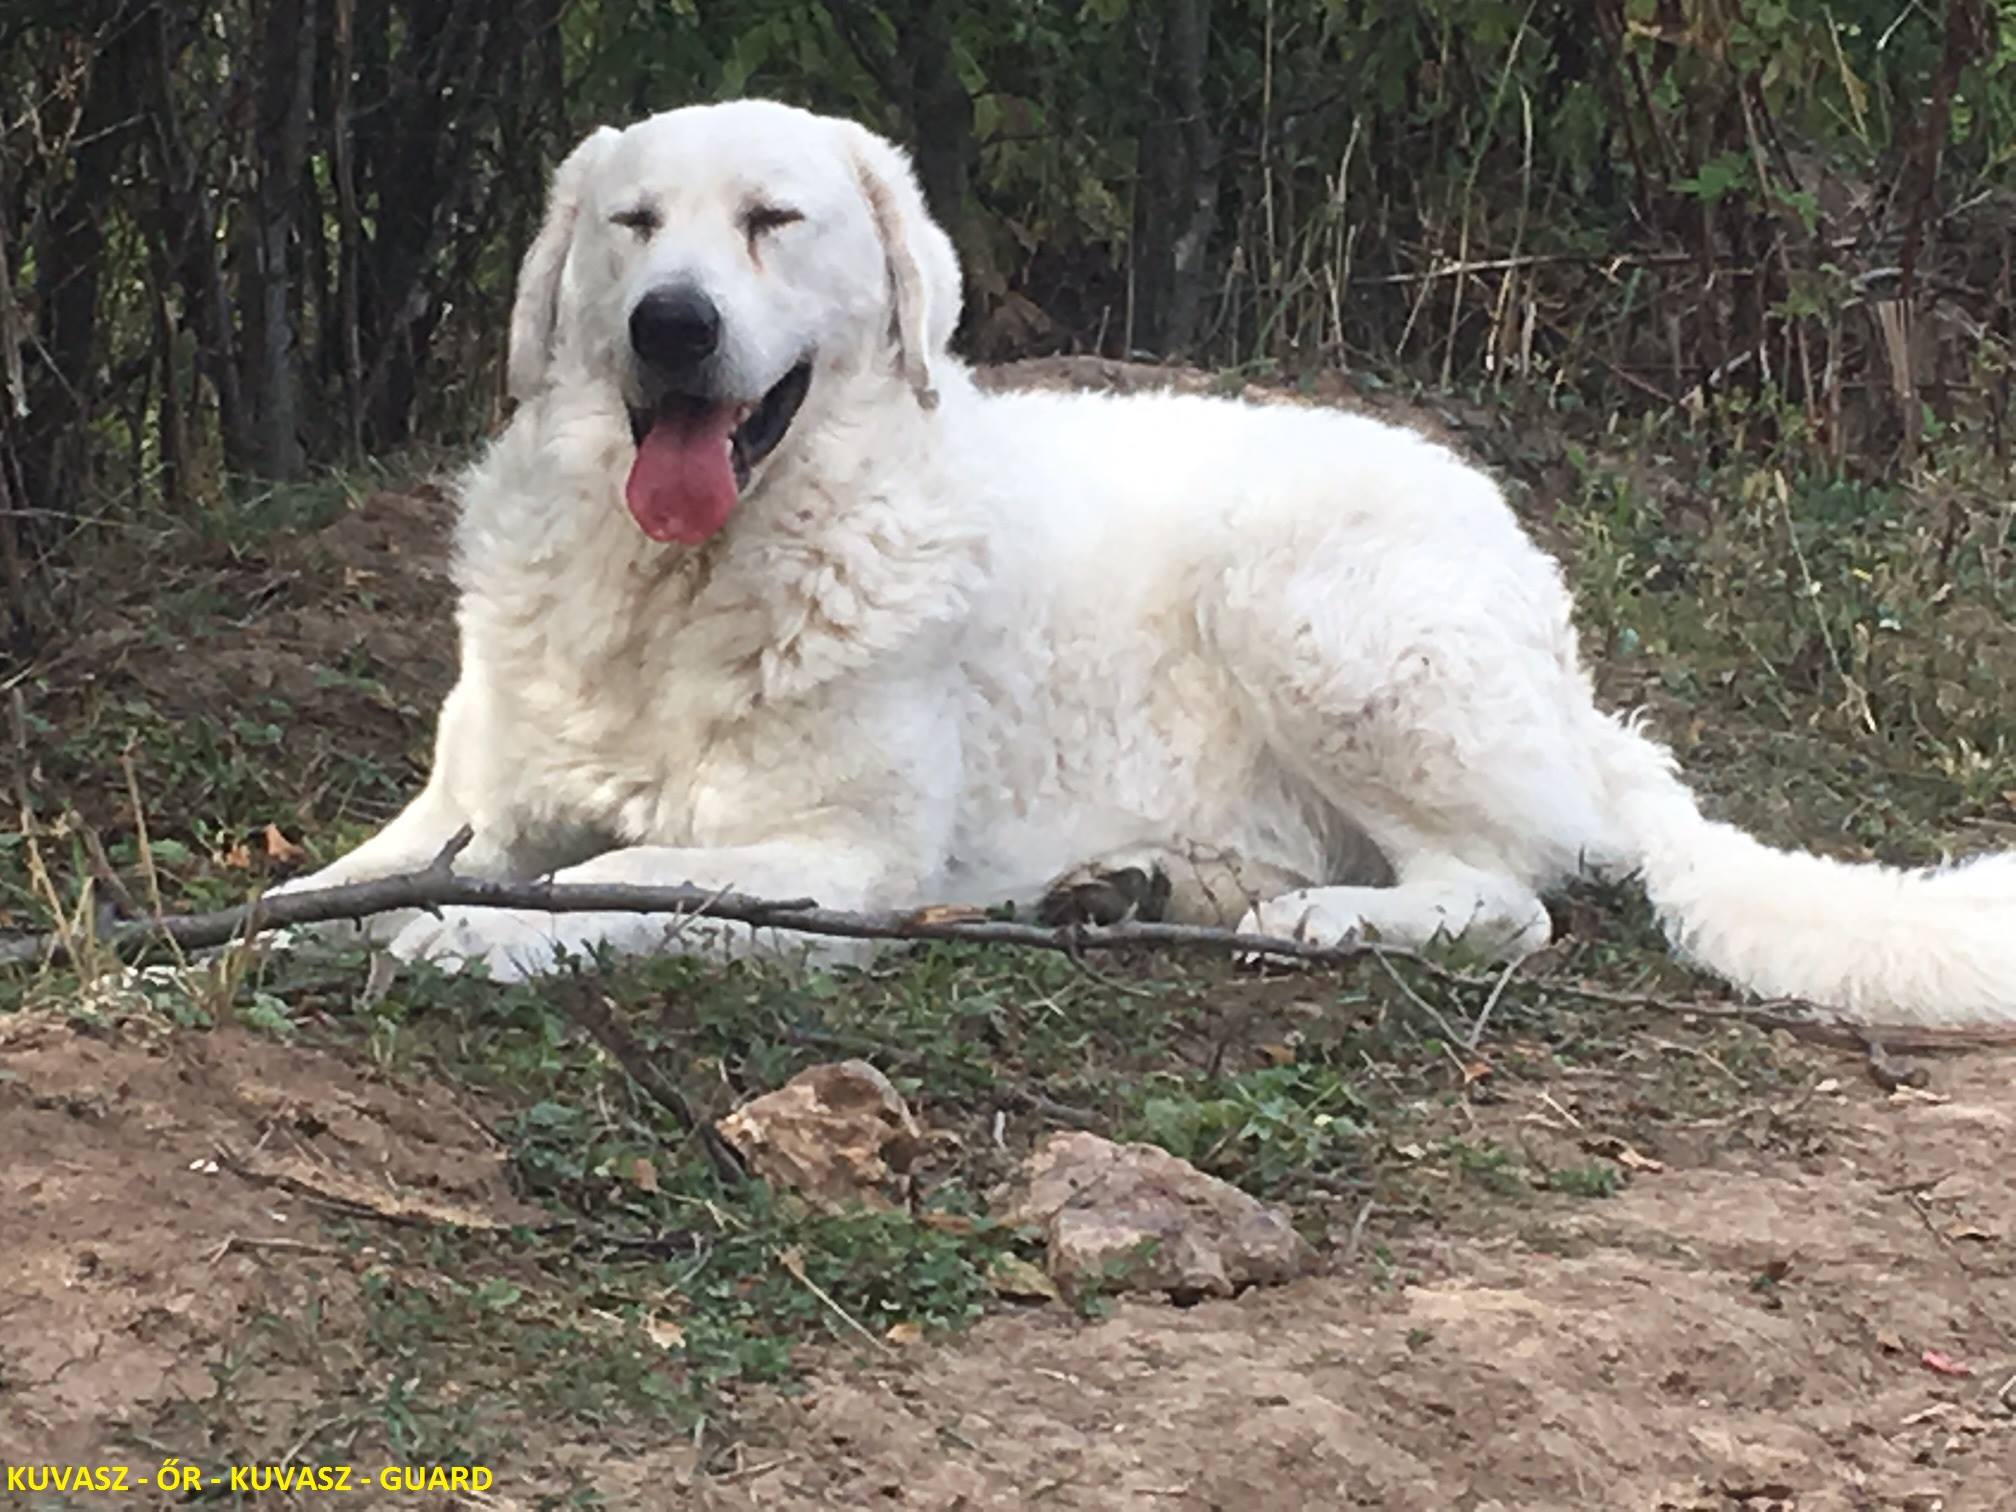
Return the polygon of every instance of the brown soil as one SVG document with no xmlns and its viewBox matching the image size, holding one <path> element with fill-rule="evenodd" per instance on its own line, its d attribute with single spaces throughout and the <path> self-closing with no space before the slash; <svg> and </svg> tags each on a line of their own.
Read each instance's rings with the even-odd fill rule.
<svg viewBox="0 0 2016 1512">
<path fill-rule="evenodd" d="M 676 1486 L 702 1506 L 990 1508 L 1947 1508 L 2007 1507 L 2016 1449 L 2016 1179 L 2005 1157 L 2016 1134 L 2016 1056 L 1982 1054 L 1937 1064 L 1931 1094 L 1884 1095 L 1849 1056 L 1815 1065 L 1831 1079 L 1741 1115 L 1769 1138 L 1674 1137 L 1658 1147 L 1666 1162 L 1609 1199 L 1480 1200 L 1447 1226 L 1371 1222 L 1356 1246 L 1338 1233 L 1328 1276 L 1193 1309 L 1130 1301 L 1096 1322 L 1057 1306 L 996 1316 L 967 1337 L 865 1361 L 834 1351 L 803 1394 L 753 1404 L 736 1449 L 699 1470 L 687 1449 L 532 1438 L 522 1462 L 500 1469 L 492 1504 L 530 1507 L 564 1476 L 586 1476 L 614 1507 L 666 1505 Z M 240 1030 L 109 1033 L 32 1017 L 0 1025 L 0 1204 L 11 1230 L 0 1298 L 0 1462 L 136 1460 L 136 1444 L 199 1452 L 175 1438 L 187 1407 L 223 1399 L 221 1368 L 259 1319 L 318 1310 L 324 1350 L 357 1350 L 359 1276 L 385 1254 L 338 1254 L 323 1227 L 353 1202 L 396 1242 L 403 1228 L 524 1221 L 481 1110 L 436 1087 L 387 1079 L 345 1056 L 280 1045 Z M 1530 1084 L 1486 1110 L 1501 1133 L 1574 1146 L 1603 1124 L 1598 1098 Z M 231 1383 L 234 1415 L 277 1426 L 313 1420 L 314 1376 L 269 1370 Z"/>
<path fill-rule="evenodd" d="M 1045 1312 L 1000 1318 L 905 1370 L 832 1377 L 774 1418 L 777 1467 L 720 1497 L 719 1506 L 1450 1508 L 1993 1508 L 2010 1506 L 2016 1435 L 2008 1403 L 2016 1360 L 2016 1181 L 2001 1154 L 2016 1126 L 2016 1059 L 1986 1057 L 1945 1067 L 1946 1102 L 1891 1102 L 1873 1088 L 1823 1096 L 1803 1152 L 1645 1174 L 1610 1201 L 1562 1206 L 1460 1237 L 1419 1231 L 1399 1241 L 1409 1285 L 1358 1271 L 1186 1310 L 1131 1303 L 1096 1325 Z M 1926 1367 L 1923 1352 L 1937 1349 L 1973 1373 L 1948 1377 Z"/>
<path fill-rule="evenodd" d="M 117 1029 L 24 1014 L 0 1022 L 0 1212 L 6 1213 L 6 1271 L 0 1275 L 0 1464 L 102 1459 L 116 1429 L 146 1431 L 174 1418 L 176 1405 L 219 1392 L 215 1369 L 254 1320 L 326 1307 L 325 1327 L 355 1327 L 355 1273 L 376 1259 L 370 1248 L 343 1256 L 321 1231 L 322 1219 L 353 1204 L 386 1222 L 487 1228 L 536 1216 L 511 1197 L 501 1151 L 470 1108 L 439 1088 L 394 1085 L 341 1058 L 276 1043 L 236 1027 L 181 1033 L 129 1018 Z M 268 1378 L 256 1391 L 267 1409 L 313 1405 L 290 1397 L 302 1383 Z"/>
</svg>

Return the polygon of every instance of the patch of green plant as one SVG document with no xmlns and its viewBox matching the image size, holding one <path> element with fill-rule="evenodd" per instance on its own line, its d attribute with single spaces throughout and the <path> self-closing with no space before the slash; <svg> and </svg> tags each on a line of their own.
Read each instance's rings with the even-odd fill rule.
<svg viewBox="0 0 2016 1512">
<path fill-rule="evenodd" d="M 1294 1184 L 1296 1178 L 1333 1171 L 1362 1156 L 1368 1129 L 1362 1120 L 1365 1105 L 1352 1081 L 1329 1065 L 1299 1063 L 1255 1069 L 1217 1078 L 1194 1088 L 1172 1088 L 1169 1078 L 1157 1079 L 1140 1098 L 1131 1133 L 1201 1167 L 1258 1193 L 1272 1193 Z"/>
<path fill-rule="evenodd" d="M 1618 1168 L 1608 1162 L 1597 1160 L 1584 1165 L 1555 1168 L 1546 1174 L 1546 1184 L 1550 1190 L 1587 1198 L 1605 1198 L 1615 1194 L 1624 1181 Z"/>
</svg>

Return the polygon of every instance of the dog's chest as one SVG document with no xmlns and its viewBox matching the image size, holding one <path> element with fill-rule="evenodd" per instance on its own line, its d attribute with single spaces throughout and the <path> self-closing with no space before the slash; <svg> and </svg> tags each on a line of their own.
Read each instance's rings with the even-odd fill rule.
<svg viewBox="0 0 2016 1512">
<path fill-rule="evenodd" d="M 753 660 L 734 649 L 754 634 L 734 612 L 698 614 L 686 584 L 606 583 L 509 603 L 465 603 L 465 632 L 479 645 L 505 737 L 513 770 L 503 773 L 522 811 L 557 825 L 592 827 L 629 843 L 691 844 L 696 793 L 711 754 L 753 700 Z"/>
</svg>

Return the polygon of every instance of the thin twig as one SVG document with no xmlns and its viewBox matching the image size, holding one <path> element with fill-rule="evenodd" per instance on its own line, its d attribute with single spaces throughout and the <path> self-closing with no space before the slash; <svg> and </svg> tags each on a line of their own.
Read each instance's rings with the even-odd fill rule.
<svg viewBox="0 0 2016 1512">
<path fill-rule="evenodd" d="M 1377 1206 L 1373 1199 L 1367 1199 L 1362 1206 L 1352 1226 L 1342 1253 L 1342 1264 L 1348 1267 L 1355 1261 L 1368 1223 Z"/>
<path fill-rule="evenodd" d="M 267 1237 L 232 1234 L 226 1237 L 208 1257 L 208 1262 L 214 1265 L 235 1251 L 252 1250 L 268 1250 L 323 1255 L 341 1255 L 343 1251 L 333 1246 L 282 1237 Z"/>
<path fill-rule="evenodd" d="M 685 1133 L 698 1140 L 717 1174 L 726 1185 L 737 1185 L 747 1177 L 740 1161 L 709 1120 L 696 1115 L 691 1106 L 653 1062 L 644 1048 L 617 1018 L 606 999 L 599 1000 L 587 983 L 577 979 L 573 990 L 563 996 L 569 1013 L 596 1039 L 637 1086 L 672 1115 Z"/>
<path fill-rule="evenodd" d="M 1199 925 L 1139 921 L 1051 926 L 988 918 L 975 908 L 949 907 L 853 912 L 820 908 L 811 898 L 771 899 L 687 885 L 502 882 L 455 876 L 449 866 L 468 840 L 466 829 L 429 866 L 416 872 L 257 899 L 241 906 L 201 914 L 172 915 L 120 924 L 94 943 L 118 958 L 133 959 L 158 942 L 182 950 L 201 949 L 291 926 L 358 920 L 390 910 L 459 907 L 574 912 L 660 913 L 822 937 L 900 942 L 945 942 L 1038 949 L 1067 953 L 1152 947 L 1316 966 L 1340 966 L 1372 956 L 1454 1044 L 1465 1042 L 1446 1018 L 1399 977 L 1391 963 L 1404 960 L 1437 981 L 1489 993 L 1499 979 L 1454 970 L 1409 950 L 1360 942 L 1333 946 Z M 1598 988 L 1581 982 L 1528 977 L 1531 990 L 1635 1009 L 1735 1020 L 1861 1051 L 1875 1035 L 1896 1051 L 1948 1051 L 2016 1045 L 2016 1027 L 1876 1026 L 1814 1016 L 1815 1005 L 1782 998 L 1752 1006 Z M 71 960 L 71 945 L 59 931 L 0 939 L 0 967 L 38 962 L 61 964 Z"/>
<path fill-rule="evenodd" d="M 1507 965 L 1488 994 L 1466 1039 L 1466 1047 L 1473 1052 L 1478 1048 L 1492 1012 L 1514 975 L 1523 963 L 1523 958 L 1513 960 Z"/>
<path fill-rule="evenodd" d="M 776 1258 L 779 1264 L 815 1298 L 851 1329 L 884 1355 L 892 1356 L 896 1353 L 890 1346 L 849 1313 L 824 1290 L 811 1280 L 805 1270 L 802 1256 L 795 1247 L 777 1252 Z"/>
<path fill-rule="evenodd" d="M 1388 957 L 1389 953 L 1383 950 L 1373 951 L 1374 957 L 1406 998 L 1429 1016 L 1440 1029 L 1443 1035 L 1445 1046 L 1461 1042 L 1462 1037 L 1457 1034 L 1444 1016 L 1417 991 L 1401 977 Z M 1459 1059 L 1457 1063 L 1459 1071 L 1463 1068 Z"/>
<path fill-rule="evenodd" d="M 116 910 L 112 922 L 145 917 L 145 912 L 133 897 L 112 863 L 96 830 L 88 825 L 81 825 L 79 830 L 92 876 L 108 902 Z"/>
</svg>

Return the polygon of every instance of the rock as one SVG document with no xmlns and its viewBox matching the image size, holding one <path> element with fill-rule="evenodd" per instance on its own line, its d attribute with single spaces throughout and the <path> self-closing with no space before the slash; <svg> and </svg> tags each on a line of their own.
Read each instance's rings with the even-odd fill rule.
<svg viewBox="0 0 2016 1512">
<path fill-rule="evenodd" d="M 1179 1300 L 1230 1296 L 1249 1285 L 1282 1283 L 1313 1270 L 1317 1255 L 1281 1213 L 1159 1148 L 1147 1145 L 1120 1145 L 1086 1132 L 1052 1134 L 1024 1163 L 1004 1216 L 1008 1222 L 1036 1226 L 1046 1234 L 1048 1271 L 1067 1295 L 1103 1290 L 1166 1291 Z"/>
<path fill-rule="evenodd" d="M 882 1073 L 861 1059 L 811 1067 L 775 1091 L 756 1097 L 717 1122 L 718 1131 L 744 1158 L 754 1176 L 797 1193 L 814 1206 L 829 1212 L 862 1206 L 887 1210 L 907 1205 L 910 1167 L 926 1146 L 923 1132 L 899 1093 Z"/>
</svg>

